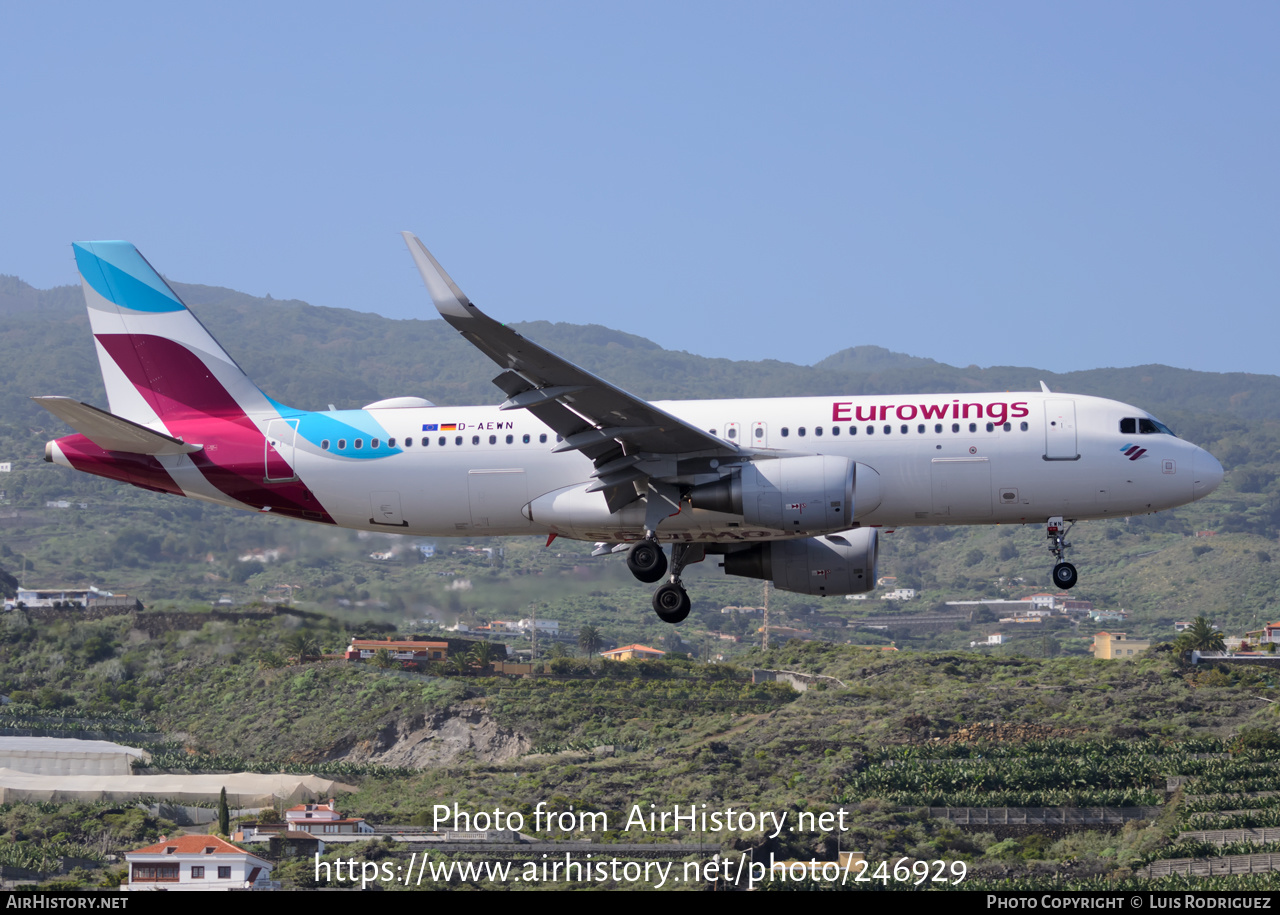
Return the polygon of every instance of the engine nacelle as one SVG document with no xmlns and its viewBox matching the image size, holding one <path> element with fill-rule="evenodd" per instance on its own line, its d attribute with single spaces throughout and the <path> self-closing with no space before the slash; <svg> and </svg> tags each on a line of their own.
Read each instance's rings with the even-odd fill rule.
<svg viewBox="0 0 1280 915">
<path fill-rule="evenodd" d="M 829 455 L 808 455 L 745 463 L 720 481 L 693 487 L 689 497 L 695 508 L 742 516 L 746 525 L 784 531 L 835 532 L 847 530 L 855 521 L 855 486 L 859 512 L 863 514 L 877 507 L 881 500 L 878 474 L 871 468 L 844 457 Z"/>
<path fill-rule="evenodd" d="M 724 560 L 725 574 L 769 580 L 779 589 L 800 593 L 820 595 L 838 595 L 864 593 L 875 587 L 878 555 L 878 537 L 876 528 L 860 528 L 813 538 L 757 543 L 745 549 L 726 554 Z"/>
</svg>

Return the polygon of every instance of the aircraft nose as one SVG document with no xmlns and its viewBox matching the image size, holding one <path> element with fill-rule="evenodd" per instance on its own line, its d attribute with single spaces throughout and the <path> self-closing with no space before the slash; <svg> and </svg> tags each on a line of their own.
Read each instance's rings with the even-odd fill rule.
<svg viewBox="0 0 1280 915">
<path fill-rule="evenodd" d="M 1217 489 L 1224 477 L 1224 471 L 1221 464 L 1214 456 L 1203 450 L 1198 450 L 1193 463 L 1193 497 L 1198 499 L 1207 495 Z"/>
</svg>

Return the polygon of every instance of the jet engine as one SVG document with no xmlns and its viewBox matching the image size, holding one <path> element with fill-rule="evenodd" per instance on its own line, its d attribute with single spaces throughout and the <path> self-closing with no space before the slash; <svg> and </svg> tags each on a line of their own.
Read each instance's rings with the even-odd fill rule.
<svg viewBox="0 0 1280 915">
<path fill-rule="evenodd" d="M 812 538 L 757 543 L 724 556 L 725 574 L 769 580 L 779 589 L 800 593 L 819 595 L 842 595 L 868 592 L 875 586 L 878 554 L 878 538 L 876 528 L 861 528 Z"/>
<path fill-rule="evenodd" d="M 693 487 L 689 495 L 694 508 L 743 516 L 745 526 L 808 532 L 836 532 L 848 529 L 855 520 L 855 483 L 857 491 L 859 515 L 875 509 L 881 502 L 879 475 L 871 468 L 844 457 L 829 455 L 807 455 L 746 463 L 721 480 Z"/>
</svg>

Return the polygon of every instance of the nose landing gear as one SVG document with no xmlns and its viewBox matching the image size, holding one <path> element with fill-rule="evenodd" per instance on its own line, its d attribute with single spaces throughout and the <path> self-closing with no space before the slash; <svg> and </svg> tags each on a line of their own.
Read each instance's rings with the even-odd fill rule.
<svg viewBox="0 0 1280 915">
<path fill-rule="evenodd" d="M 1048 519 L 1046 526 L 1046 535 L 1050 542 L 1049 550 L 1059 562 L 1053 567 L 1052 577 L 1055 585 L 1065 590 L 1072 588 L 1078 581 L 1077 569 L 1070 563 L 1065 561 L 1065 551 L 1072 545 L 1065 539 L 1075 521 L 1067 522 L 1064 528 L 1064 519 L 1058 515 Z"/>
</svg>

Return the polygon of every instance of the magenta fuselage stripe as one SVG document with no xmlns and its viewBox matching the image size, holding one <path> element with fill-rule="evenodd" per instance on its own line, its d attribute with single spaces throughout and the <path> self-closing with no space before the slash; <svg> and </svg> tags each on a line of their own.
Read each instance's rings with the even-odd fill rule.
<svg viewBox="0 0 1280 915">
<path fill-rule="evenodd" d="M 150 490 L 179 495 L 185 495 L 154 456 L 105 451 L 84 436 L 77 434 L 58 439 L 57 444 L 73 467 L 78 470 L 102 476 Z"/>
<path fill-rule="evenodd" d="M 96 338 L 163 422 L 170 434 L 206 447 L 188 457 L 209 483 L 225 495 L 254 508 L 264 508 L 331 524 L 333 520 L 301 482 L 264 483 L 268 460 L 274 476 L 289 476 L 288 463 L 270 446 L 254 422 L 199 357 L 177 341 L 152 335 L 100 334 Z M 177 491 L 163 467 L 150 459 L 169 482 L 165 491 Z M 100 466 L 100 458 L 85 460 L 89 465 Z"/>
</svg>

